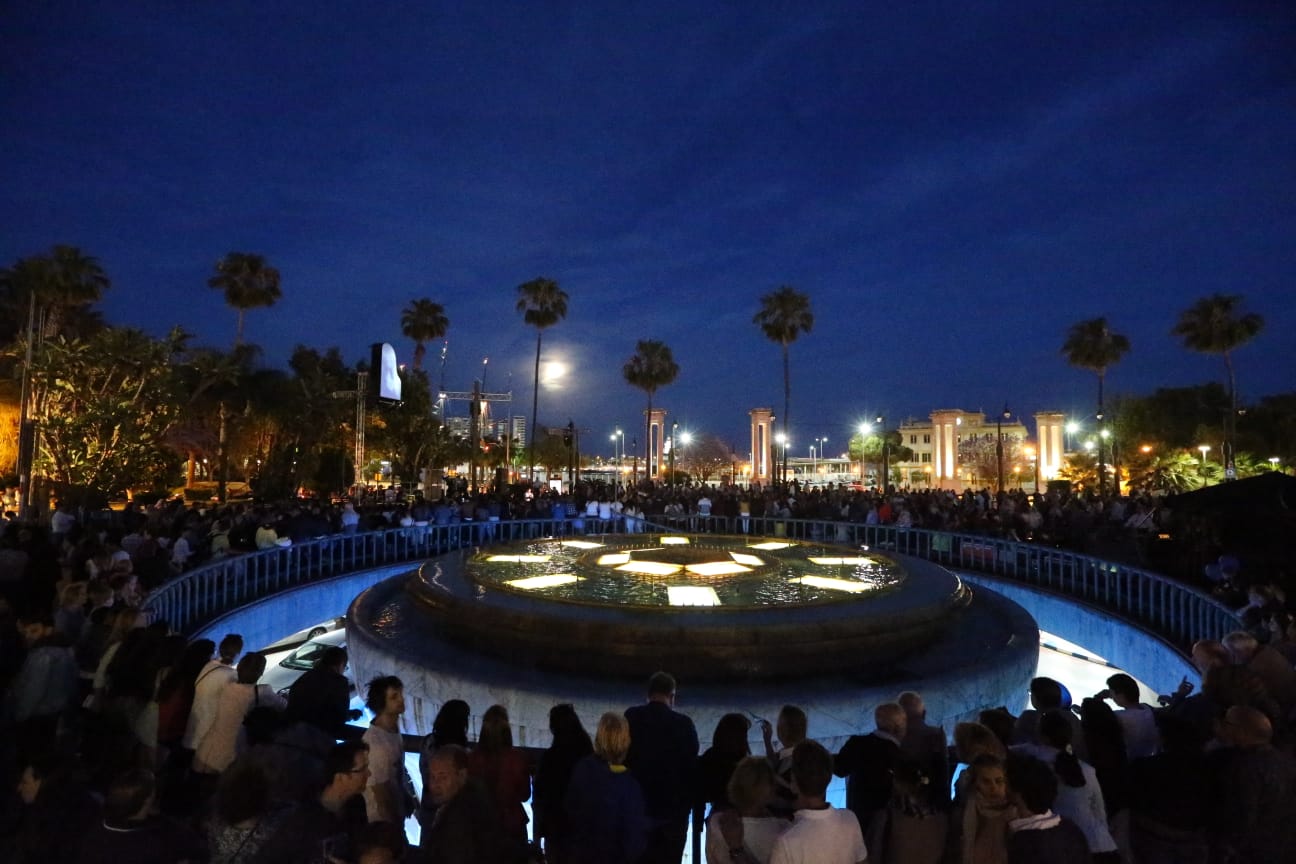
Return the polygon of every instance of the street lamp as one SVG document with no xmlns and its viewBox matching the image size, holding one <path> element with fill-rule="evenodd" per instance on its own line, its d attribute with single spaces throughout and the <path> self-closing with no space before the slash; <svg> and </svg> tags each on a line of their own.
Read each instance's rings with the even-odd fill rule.
<svg viewBox="0 0 1296 864">
<path fill-rule="evenodd" d="M 670 486 L 673 490 L 676 484 L 675 473 L 675 456 L 676 440 L 678 432 L 678 423 L 672 423 L 672 432 L 669 443 L 669 460 L 670 482 Z"/>
<path fill-rule="evenodd" d="M 859 429 L 861 440 L 861 458 L 860 479 L 861 487 L 865 486 L 866 480 L 865 440 L 871 431 L 871 427 L 869 423 L 865 422 L 860 424 Z"/>
<path fill-rule="evenodd" d="M 810 452 L 812 460 L 812 475 L 817 474 L 817 463 L 818 459 L 822 454 L 822 445 L 828 443 L 828 438 L 826 437 L 816 437 L 814 440 L 815 444 L 810 447 Z"/>
<path fill-rule="evenodd" d="M 1279 465 L 1280 459 L 1276 456 L 1272 456 L 1274 457 L 1269 457 L 1267 461 L 1271 464 L 1271 470 L 1275 472 L 1279 470 Z"/>
<path fill-rule="evenodd" d="M 879 428 L 882 439 L 882 461 L 880 481 L 881 481 L 881 491 L 885 495 L 888 487 L 889 455 L 889 445 L 888 436 L 885 427 L 885 419 L 883 415 L 878 415 L 875 421 Z"/>
<path fill-rule="evenodd" d="M 1037 497 L 1040 493 L 1039 478 L 1039 474 L 1038 453 L 1035 447 L 1028 446 L 1024 450 L 1025 455 L 1031 460 L 1034 479 L 1034 493 Z"/>
<path fill-rule="evenodd" d="M 779 464 L 781 467 L 780 481 L 787 485 L 788 479 L 788 444 L 793 442 L 787 438 L 787 434 L 780 433 L 773 438 L 778 443 L 781 450 L 779 457 Z"/>
<path fill-rule="evenodd" d="M 622 472 L 622 467 L 624 452 L 624 434 L 622 430 L 618 428 L 609 436 L 614 446 L 614 459 L 616 463 L 617 469 L 616 481 L 614 483 L 614 489 L 619 492 L 621 488 Z"/>
<path fill-rule="evenodd" d="M 1200 471 L 1203 489 L 1207 485 L 1206 472 L 1206 457 L 1211 448 L 1210 444 L 1202 444 L 1197 447 L 1201 455 Z"/>
<path fill-rule="evenodd" d="M 1003 436 L 1002 429 L 1002 425 L 1003 421 L 1010 419 L 1011 415 L 1006 402 L 1004 408 L 1000 416 L 996 418 L 996 451 L 998 475 L 998 491 L 1001 495 L 1004 490 Z"/>
</svg>

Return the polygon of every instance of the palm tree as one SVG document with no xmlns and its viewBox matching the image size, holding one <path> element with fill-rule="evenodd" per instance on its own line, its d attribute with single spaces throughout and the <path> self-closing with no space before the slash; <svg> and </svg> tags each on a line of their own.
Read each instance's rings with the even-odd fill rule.
<svg viewBox="0 0 1296 864">
<path fill-rule="evenodd" d="M 534 481 L 536 428 L 538 413 L 538 389 L 542 335 L 544 330 L 562 320 L 567 314 L 568 296 L 555 281 L 541 276 L 518 286 L 517 311 L 523 313 L 525 323 L 537 329 L 537 342 L 533 388 L 533 408 L 529 436 L 530 464 L 528 470 L 528 479 Z"/>
<path fill-rule="evenodd" d="M 788 434 L 790 414 L 790 381 L 789 346 L 803 332 L 810 333 L 815 321 L 808 296 L 791 286 L 785 285 L 761 297 L 761 308 L 752 320 L 760 327 L 766 338 L 781 345 L 782 350 L 785 404 L 782 420 L 784 442 L 788 441 Z M 787 467 L 787 448 L 785 443 L 783 450 L 782 478 L 786 481 Z"/>
<path fill-rule="evenodd" d="M 1097 470 L 1100 495 L 1106 495 L 1106 475 L 1103 462 L 1104 392 L 1105 376 L 1109 367 L 1118 362 L 1130 349 L 1130 342 L 1125 335 L 1112 332 L 1105 317 L 1100 317 L 1078 322 L 1069 329 L 1061 351 L 1070 365 L 1096 373 L 1098 380 L 1098 407 L 1099 435 L 1097 445 Z"/>
<path fill-rule="evenodd" d="M 624 365 L 622 371 L 624 379 L 631 385 L 644 391 L 647 395 L 647 410 L 645 416 L 645 464 L 651 473 L 650 446 L 650 431 L 653 397 L 658 389 L 673 382 L 679 373 L 679 367 L 673 357 L 672 351 L 665 343 L 655 340 L 639 340 L 636 346 L 636 352 Z"/>
<path fill-rule="evenodd" d="M 242 345 L 245 313 L 248 309 L 272 306 L 281 296 L 279 271 L 268 264 L 264 256 L 252 253 L 230 252 L 217 262 L 214 275 L 208 280 L 209 287 L 224 291 L 226 304 L 238 311 L 235 347 Z"/>
<path fill-rule="evenodd" d="M 402 312 L 401 325 L 403 335 L 415 341 L 416 346 L 413 358 L 413 369 L 422 370 L 422 362 L 426 352 L 425 342 L 443 337 L 448 329 L 449 323 L 442 305 L 429 299 L 419 299 L 411 302 Z"/>
<path fill-rule="evenodd" d="M 1223 357 L 1227 372 L 1230 410 L 1226 424 L 1223 457 L 1225 476 L 1230 479 L 1234 470 L 1234 444 L 1237 409 L 1236 378 L 1231 358 L 1232 351 L 1250 341 L 1263 329 L 1264 320 L 1258 313 L 1241 313 L 1243 296 L 1215 294 L 1199 300 L 1181 314 L 1171 334 L 1180 337 L 1186 349 L 1207 354 L 1218 354 Z"/>
<path fill-rule="evenodd" d="M 26 324 L 29 301 L 33 300 L 43 316 L 39 331 L 42 338 L 51 338 L 62 333 L 70 323 L 79 335 L 86 335 L 102 326 L 101 318 L 87 307 L 101 299 L 103 294 L 110 286 L 110 280 L 97 259 L 70 245 L 55 245 L 49 254 L 19 260 L 12 267 L 0 272 L 0 284 L 12 323 L 17 330 Z"/>
</svg>

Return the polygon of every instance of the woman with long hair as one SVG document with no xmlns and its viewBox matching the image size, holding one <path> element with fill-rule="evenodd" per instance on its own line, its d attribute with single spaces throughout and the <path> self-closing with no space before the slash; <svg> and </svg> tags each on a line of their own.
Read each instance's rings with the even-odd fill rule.
<svg viewBox="0 0 1296 864">
<path fill-rule="evenodd" d="M 495 803 L 502 827 L 509 839 L 509 847 L 524 851 L 527 844 L 527 816 L 522 804 L 531 798 L 531 782 L 529 768 L 525 754 L 514 747 L 508 712 L 502 705 L 492 705 L 483 716 L 477 745 L 468 755 L 468 776 L 479 778 Z"/>
<path fill-rule="evenodd" d="M 549 713 L 549 725 L 553 743 L 540 757 L 534 783 L 532 807 L 535 818 L 535 838 L 538 843 L 543 839 L 544 853 L 549 864 L 565 864 L 569 859 L 568 848 L 573 829 L 564 809 L 564 801 L 574 767 L 578 761 L 593 752 L 593 744 L 573 706 L 567 702 L 553 706 Z"/>
<path fill-rule="evenodd" d="M 1106 807 L 1095 769 L 1075 755 L 1072 740 L 1073 731 L 1069 719 L 1059 711 L 1046 711 L 1040 717 L 1039 728 L 1040 745 L 1023 745 L 1013 749 L 1032 755 L 1051 766 L 1058 781 L 1058 794 L 1052 809 L 1059 815 L 1073 821 L 1084 833 L 1095 862 L 1119 862 L 1119 853 L 1108 826 Z"/>
</svg>

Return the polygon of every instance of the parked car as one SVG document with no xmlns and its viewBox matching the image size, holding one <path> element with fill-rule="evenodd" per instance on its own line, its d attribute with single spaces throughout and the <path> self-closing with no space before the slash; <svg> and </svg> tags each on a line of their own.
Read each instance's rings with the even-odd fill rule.
<svg viewBox="0 0 1296 864">
<path fill-rule="evenodd" d="M 346 630 L 336 629 L 307 641 L 272 665 L 268 665 L 259 682 L 268 685 L 277 692 L 286 694 L 291 685 L 307 671 L 312 669 L 324 651 L 331 647 L 346 647 Z M 354 692 L 355 687 L 354 682 L 350 680 L 350 688 Z M 349 666 L 346 672 L 349 680 Z"/>
<path fill-rule="evenodd" d="M 344 628 L 346 621 L 345 616 L 339 616 L 319 623 L 298 631 L 275 642 L 261 649 L 259 653 L 268 655 L 274 653 L 286 651 L 296 648 L 309 640 L 317 638 L 327 633 Z"/>
</svg>

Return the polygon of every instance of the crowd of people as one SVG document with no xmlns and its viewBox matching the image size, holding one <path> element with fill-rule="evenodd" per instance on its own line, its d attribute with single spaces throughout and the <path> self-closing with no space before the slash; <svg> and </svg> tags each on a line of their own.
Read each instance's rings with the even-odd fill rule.
<svg viewBox="0 0 1296 864">
<path fill-rule="evenodd" d="M 774 491 L 645 487 L 628 496 L 592 486 L 575 492 L 368 504 L 293 502 L 280 506 L 130 508 L 104 526 L 59 507 L 48 526 L 8 522 L 0 536 L 0 772 L 5 782 L 0 819 L 0 860 L 19 862 L 524 862 L 542 855 L 552 862 L 679 862 L 693 813 L 706 820 L 706 861 L 926 864 L 998 864 L 1024 862 L 1281 862 L 1296 856 L 1296 635 L 1281 588 L 1247 584 L 1230 558 L 1217 566 L 1244 601 L 1243 630 L 1192 649 L 1200 680 L 1165 696 L 1161 707 L 1142 705 L 1133 679 L 1115 674 L 1104 691 L 1074 703 L 1059 682 L 1037 678 L 1031 685 L 1032 708 L 1017 717 L 1001 707 L 948 731 L 927 724 L 921 695 L 909 692 L 875 708 L 876 729 L 827 749 L 813 738 L 814 718 L 791 704 L 772 723 L 726 714 L 703 751 L 692 721 L 674 708 L 675 680 L 662 672 L 651 678 L 645 703 L 599 717 L 591 736 L 573 705 L 556 705 L 549 715 L 553 745 L 538 755 L 515 748 L 506 706 L 488 706 L 470 743 L 468 704 L 445 702 L 426 740 L 403 736 L 404 687 L 397 677 L 381 676 L 361 687 L 370 721 L 363 733 L 355 727 L 345 649 L 332 648 L 284 694 L 259 683 L 267 660 L 238 637 L 189 641 L 140 611 L 146 593 L 199 561 L 331 534 L 407 525 L 531 518 L 613 521 L 734 517 L 831 518 L 948 527 L 983 509 L 1003 522 L 1010 508 L 976 495 L 872 495 L 844 490 Z M 404 765 L 410 747 L 420 750 L 421 799 Z M 827 804 L 833 775 L 846 780 L 846 808 Z M 403 824 L 412 817 L 423 827 L 418 848 L 408 848 Z"/>
</svg>

